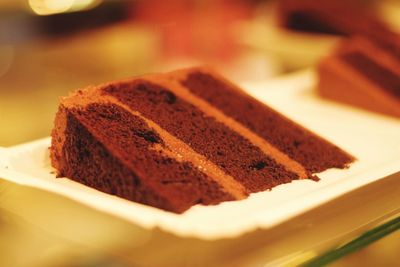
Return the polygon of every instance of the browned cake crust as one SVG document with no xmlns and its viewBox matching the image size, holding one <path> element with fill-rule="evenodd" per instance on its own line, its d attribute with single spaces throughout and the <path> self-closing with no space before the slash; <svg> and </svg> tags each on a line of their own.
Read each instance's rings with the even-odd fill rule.
<svg viewBox="0 0 400 267">
<path fill-rule="evenodd" d="M 333 167 L 345 168 L 354 158 L 326 141 L 291 121 L 247 95 L 238 88 L 213 72 L 202 68 L 195 68 L 165 74 L 144 76 L 132 80 L 113 83 L 80 90 L 61 101 L 52 136 L 51 158 L 52 164 L 58 171 L 58 176 L 65 176 L 104 192 L 169 211 L 180 213 L 197 204 L 211 205 L 230 200 L 244 199 L 251 193 L 270 189 L 277 185 L 297 179 L 316 178 L 312 174 Z"/>
<path fill-rule="evenodd" d="M 387 51 L 382 49 L 376 43 L 361 37 L 355 37 L 345 41 L 340 45 L 335 53 L 326 58 L 321 61 L 318 67 L 319 80 L 318 89 L 319 94 L 323 97 L 372 111 L 377 112 L 396 117 L 400 117 L 400 61 Z"/>
</svg>

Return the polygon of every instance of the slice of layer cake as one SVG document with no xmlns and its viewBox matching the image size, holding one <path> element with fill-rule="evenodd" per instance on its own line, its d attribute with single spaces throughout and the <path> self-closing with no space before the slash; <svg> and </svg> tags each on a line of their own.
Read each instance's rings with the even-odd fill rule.
<svg viewBox="0 0 400 267">
<path fill-rule="evenodd" d="M 388 115 L 400 117 L 400 61 L 390 53 L 375 43 L 365 38 L 359 37 L 355 37 L 343 42 L 333 54 L 321 61 L 318 67 L 319 82 L 318 91 L 321 96 L 344 103 L 349 104 L 372 111 L 382 113 Z"/>
<path fill-rule="evenodd" d="M 359 35 L 373 40 L 381 49 L 386 50 L 400 59 L 400 35 L 391 29 L 389 25 L 382 20 L 375 11 L 375 9 L 366 4 L 365 1 L 347 1 L 325 0 L 305 0 L 301 1 L 295 0 L 284 0 L 279 1 L 278 12 L 279 24 L 284 27 L 291 30 L 311 33 L 328 34 L 347 36 Z"/>
<path fill-rule="evenodd" d="M 374 9 L 368 7 L 364 1 L 349 1 L 327 0 L 282 0 L 278 2 L 278 16 L 280 25 L 292 30 L 305 32 L 316 33 L 340 35 L 365 34 L 369 35 L 370 33 L 382 30 L 387 30 L 387 25 L 379 19 L 377 15 L 371 11 Z"/>
<path fill-rule="evenodd" d="M 239 88 L 212 71 L 202 68 L 194 68 L 163 74 L 149 75 L 126 81 L 116 82 L 80 90 L 61 100 L 52 135 L 51 160 L 60 177 L 64 176 L 104 192 L 130 200 L 178 213 L 182 212 L 196 204 L 211 205 L 230 200 L 239 200 L 245 198 L 251 193 L 270 189 L 278 185 L 298 179 L 317 179 L 313 174 L 333 167 L 344 168 L 354 160 L 352 156 L 250 97 Z"/>
</svg>

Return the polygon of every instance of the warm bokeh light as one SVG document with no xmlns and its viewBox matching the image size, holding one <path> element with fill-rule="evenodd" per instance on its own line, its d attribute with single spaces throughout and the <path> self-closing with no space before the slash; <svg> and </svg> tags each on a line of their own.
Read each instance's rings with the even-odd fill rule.
<svg viewBox="0 0 400 267">
<path fill-rule="evenodd" d="M 29 0 L 29 5 L 33 12 L 39 15 L 50 15 L 60 13 L 78 11 L 92 8 L 98 5 L 102 0 Z"/>
</svg>

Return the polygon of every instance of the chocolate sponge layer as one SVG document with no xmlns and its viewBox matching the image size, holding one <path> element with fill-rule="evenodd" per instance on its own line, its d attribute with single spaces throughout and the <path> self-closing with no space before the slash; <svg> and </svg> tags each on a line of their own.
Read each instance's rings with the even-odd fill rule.
<svg viewBox="0 0 400 267">
<path fill-rule="evenodd" d="M 395 97 L 400 98 L 400 77 L 395 73 L 389 69 L 382 66 L 375 62 L 366 55 L 359 52 L 354 52 L 352 53 L 346 53 L 340 56 L 346 63 L 352 66 L 361 72 L 366 78 L 370 80 Z"/>
<path fill-rule="evenodd" d="M 228 83 L 216 79 L 207 73 L 199 72 L 193 72 L 188 75 L 186 79 L 181 81 L 191 92 L 204 99 L 222 111 L 227 115 L 238 121 L 288 155 L 293 159 L 302 164 L 305 168 L 311 172 L 320 172 L 333 167 L 343 168 L 354 159 L 352 157 L 334 145 L 326 141 L 271 109 L 253 98 L 234 88 Z"/>
<path fill-rule="evenodd" d="M 66 110 L 67 127 L 64 133 L 66 138 L 62 153 L 63 164 L 59 171 L 59 175 L 69 177 L 77 181 L 101 191 L 141 203 L 176 212 L 181 212 L 198 203 L 209 205 L 232 199 L 230 195 L 222 191 L 220 186 L 215 182 L 211 180 L 191 164 L 186 162 L 178 162 L 161 154 L 157 151 L 149 148 L 155 144 L 163 144 L 162 139 L 138 117 L 133 116 L 122 108 L 111 104 L 91 104 L 83 109 L 74 109 Z M 52 137 L 57 139 L 57 135 Z"/>
<path fill-rule="evenodd" d="M 105 94 L 115 97 L 120 101 L 133 109 L 138 111 L 148 118 L 155 122 L 167 131 L 185 143 L 190 145 L 196 152 L 203 155 L 241 183 L 251 192 L 255 192 L 269 189 L 279 184 L 287 182 L 298 178 L 296 174 L 286 169 L 263 153 L 260 149 L 249 142 L 248 140 L 225 125 L 208 116 L 196 107 L 179 97 L 169 90 L 158 85 L 148 82 L 142 81 L 135 84 L 126 84 L 118 86 L 111 86 L 104 89 Z"/>
</svg>

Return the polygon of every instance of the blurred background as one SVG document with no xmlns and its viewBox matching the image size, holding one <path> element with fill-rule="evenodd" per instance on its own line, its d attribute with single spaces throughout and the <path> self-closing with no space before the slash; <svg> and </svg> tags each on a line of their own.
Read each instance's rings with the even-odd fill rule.
<svg viewBox="0 0 400 267">
<path fill-rule="evenodd" d="M 0 0 L 0 146 L 10 146 L 48 136 L 50 133 L 59 98 L 78 88 L 107 81 L 127 78 L 145 73 L 167 71 L 183 67 L 201 64 L 210 65 L 236 82 L 261 81 L 313 66 L 323 56 L 328 53 L 342 37 L 353 33 L 369 35 L 363 27 L 356 26 L 371 20 L 373 24 L 383 24 L 392 31 L 400 30 L 400 1 L 393 0 L 315 1 L 229 0 L 66 0 Z M 14 248 L 6 255 L 0 254 L 0 266 L 40 266 L 46 260 L 34 262 L 29 260 L 40 259 L 63 249 L 57 240 L 41 236 L 41 232 L 16 221 L 10 214 L 2 213 L 0 204 L 0 251 L 5 247 Z M 332 266 L 400 266 L 400 234 L 397 232 L 370 246 L 337 262 Z M 322 6 L 327 11 L 331 6 L 353 18 L 349 21 L 330 22 L 321 28 L 315 28 L 313 23 L 297 15 L 290 17 L 297 8 L 297 3 L 303 2 Z M 37 254 L 43 246 L 43 255 L 32 255 L 25 260 L 15 260 L 22 255 L 19 246 L 28 251 L 34 247 Z M 88 259 L 89 263 L 75 266 L 100 266 L 97 259 Z M 102 266 L 122 266 L 112 259 L 108 265 L 102 260 Z"/>
<path fill-rule="evenodd" d="M 59 98 L 72 90 L 89 85 L 151 72 L 167 71 L 182 67 L 207 63 L 237 82 L 266 80 L 272 77 L 313 65 L 334 46 L 341 36 L 350 34 L 348 27 L 355 33 L 366 31 L 358 26 L 376 20 L 398 30 L 400 23 L 400 1 L 384 1 L 358 0 L 350 1 L 314 0 L 300 1 L 304 3 L 327 3 L 321 6 L 327 10 L 335 8 L 355 19 L 347 22 L 333 22 L 339 29 L 306 27 L 313 24 L 296 18 L 298 1 L 288 0 L 279 1 L 255 0 L 140 0 L 134 1 L 118 0 L 0 0 L 0 126 L 0 146 L 10 146 L 49 135 Z M 372 19 L 365 19 L 364 12 Z"/>
</svg>

